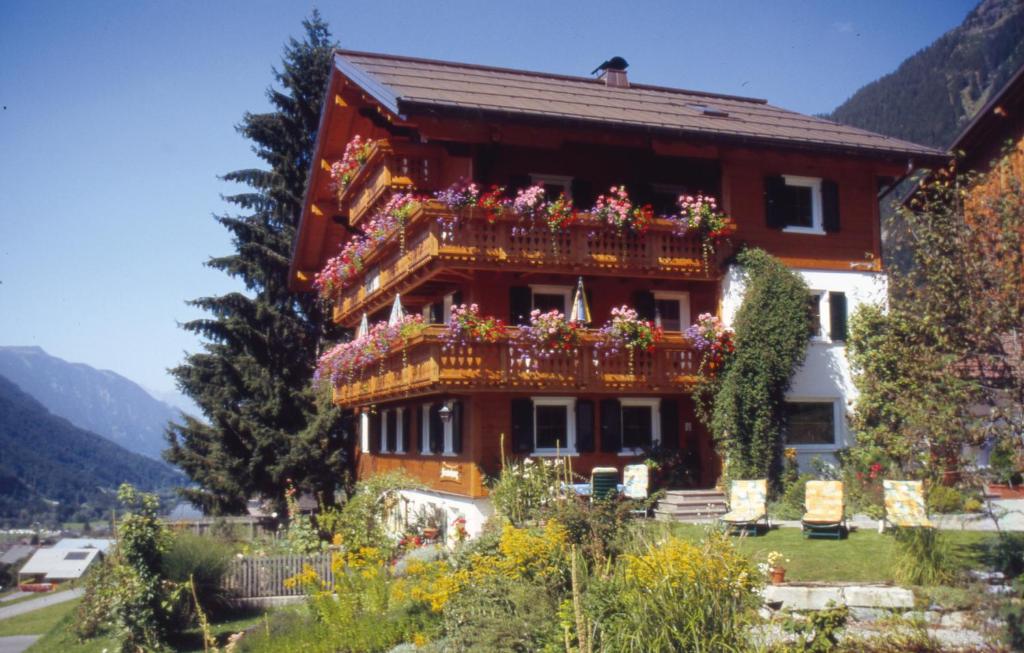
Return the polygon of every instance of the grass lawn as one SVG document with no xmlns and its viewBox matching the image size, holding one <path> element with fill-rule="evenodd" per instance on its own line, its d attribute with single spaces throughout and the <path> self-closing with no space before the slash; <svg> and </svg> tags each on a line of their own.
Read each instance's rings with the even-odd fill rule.
<svg viewBox="0 0 1024 653">
<path fill-rule="evenodd" d="M 733 538 L 739 551 L 757 563 L 764 562 L 769 551 L 778 551 L 788 558 L 786 581 L 861 582 L 892 582 L 895 541 L 891 536 L 864 530 L 853 532 L 845 540 L 805 539 L 798 528 L 777 528 L 760 537 L 737 536 Z M 996 537 L 991 533 L 964 531 L 941 531 L 958 553 L 961 567 L 984 566 L 981 562 L 981 544 Z M 673 523 L 669 527 L 675 535 L 697 541 L 704 536 L 705 525 Z M 657 529 L 660 523 L 651 527 Z"/>
<path fill-rule="evenodd" d="M 33 646 L 28 649 L 26 653 L 43 653 L 55 651 L 62 653 L 95 653 L 104 649 L 112 651 L 118 650 L 117 641 L 112 637 L 99 637 L 79 643 L 73 629 L 75 620 L 75 614 L 65 614 L 62 619 L 54 620 L 45 631 L 34 631 L 30 634 L 46 633 Z M 229 635 L 243 630 L 262 621 L 264 617 L 262 613 L 250 613 L 228 617 L 213 624 L 211 628 L 220 645 L 224 644 Z M 187 631 L 170 643 L 171 649 L 179 653 L 200 653 L 204 651 L 202 636 L 197 628 Z M 72 602 L 77 605 L 78 601 Z"/>
<path fill-rule="evenodd" d="M 72 619 L 81 599 L 75 599 L 66 602 L 46 607 L 6 619 L 0 620 L 0 636 L 29 635 L 37 635 L 47 633 L 66 618 Z"/>
</svg>

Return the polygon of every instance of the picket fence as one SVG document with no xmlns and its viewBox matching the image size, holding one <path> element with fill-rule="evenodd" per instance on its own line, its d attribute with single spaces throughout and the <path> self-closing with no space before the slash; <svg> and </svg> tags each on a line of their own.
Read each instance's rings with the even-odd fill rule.
<svg viewBox="0 0 1024 653">
<path fill-rule="evenodd" d="M 322 580 L 326 581 L 329 587 L 333 587 L 333 576 L 330 553 L 309 556 L 293 555 L 284 555 L 264 557 L 243 557 L 234 559 L 222 583 L 234 598 L 240 599 L 291 596 L 303 595 L 303 587 L 286 588 L 284 581 L 302 571 L 304 565 L 310 565 Z"/>
</svg>

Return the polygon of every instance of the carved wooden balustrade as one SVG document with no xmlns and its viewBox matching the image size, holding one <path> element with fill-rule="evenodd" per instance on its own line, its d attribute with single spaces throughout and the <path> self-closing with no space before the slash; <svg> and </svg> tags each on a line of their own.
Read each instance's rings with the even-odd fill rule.
<svg viewBox="0 0 1024 653">
<path fill-rule="evenodd" d="M 365 368 L 352 379 L 342 381 L 335 387 L 334 400 L 341 405 L 357 406 L 393 399 L 443 392 L 470 392 L 508 390 L 584 393 L 661 393 L 682 391 L 696 383 L 700 357 L 687 340 L 677 335 L 666 335 L 652 352 L 638 352 L 631 358 L 626 352 L 609 356 L 599 347 L 596 332 L 585 333 L 581 346 L 576 351 L 556 354 L 549 357 L 529 359 L 518 355 L 511 342 L 519 330 L 511 327 L 507 340 L 446 349 L 440 337 L 446 327 L 432 326 L 380 361 Z"/>
<path fill-rule="evenodd" d="M 437 218 L 451 214 L 437 202 L 428 202 L 410 217 L 406 226 L 403 248 L 397 235 L 376 247 L 364 260 L 363 275 L 341 290 L 335 298 L 334 319 L 341 323 L 352 323 L 364 312 L 373 313 L 392 302 L 396 292 L 405 293 L 421 281 L 424 275 L 443 269 L 500 269 L 504 271 L 528 271 L 540 268 L 549 273 L 648 276 L 675 279 L 706 280 L 719 276 L 718 257 L 710 261 L 709 270 L 704 269 L 700 241 L 694 236 L 681 237 L 673 233 L 673 224 L 659 218 L 644 235 L 620 234 L 606 226 L 583 219 L 555 236 L 540 223 L 530 227 L 515 215 L 503 215 L 490 222 L 480 209 L 470 209 L 450 228 L 443 227 Z"/>
<path fill-rule="evenodd" d="M 437 189 L 442 151 L 436 146 L 381 139 L 371 145 L 368 157 L 339 198 L 339 209 L 348 212 L 350 224 L 357 225 L 386 203 L 394 192 L 411 191 L 424 192 Z"/>
</svg>

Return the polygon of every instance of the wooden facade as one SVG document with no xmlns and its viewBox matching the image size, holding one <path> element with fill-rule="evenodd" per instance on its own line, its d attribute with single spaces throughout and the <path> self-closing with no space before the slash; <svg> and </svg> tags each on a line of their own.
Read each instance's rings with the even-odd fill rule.
<svg viewBox="0 0 1024 653">
<path fill-rule="evenodd" d="M 738 228 L 733 240 L 705 262 L 698 239 L 674 235 L 671 223 L 658 219 L 644 235 L 624 235 L 583 222 L 555 236 L 546 231 L 523 231 L 512 216 L 485 220 L 479 208 L 463 211 L 455 228 L 444 227 L 445 206 L 425 200 L 404 223 L 401 236 L 374 245 L 364 257 L 360 274 L 332 297 L 334 321 L 352 329 L 365 313 L 372 320 L 385 319 L 397 293 L 406 311 L 431 316 L 431 306 L 469 303 L 515 327 L 515 293 L 525 288 L 573 288 L 581 277 L 588 291 L 594 326 L 602 324 L 615 306 L 637 306 L 638 297 L 678 296 L 689 323 L 671 331 L 650 353 L 607 357 L 595 348 L 597 334 L 586 332 L 578 353 L 523 363 L 505 341 L 447 350 L 440 337 L 443 326 L 431 326 L 377 362 L 338 382 L 333 395 L 370 433 L 368 450 L 358 450 L 360 476 L 400 468 L 436 491 L 469 498 L 486 496 L 485 478 L 498 472 L 504 441 L 506 455 L 526 455 L 524 427 L 540 442 L 541 416 L 537 412 L 530 427 L 516 411 L 527 401 L 576 411 L 571 434 L 565 435 L 575 470 L 583 475 L 599 464 L 620 467 L 639 459 L 643 452 L 625 445 L 621 410 L 650 405 L 649 428 L 660 435 L 660 446 L 685 450 L 695 467 L 692 484 L 707 487 L 716 482 L 720 469 L 709 436 L 696 417 L 690 394 L 701 360 L 680 332 L 701 313 L 719 314 L 726 263 L 736 248 L 745 245 L 763 247 L 793 267 L 838 271 L 879 271 L 882 259 L 877 194 L 880 185 L 906 172 L 907 154 L 808 147 L 795 137 L 788 143 L 618 128 L 590 123 L 447 111 L 397 112 L 385 96 L 339 68 L 331 76 L 302 223 L 293 256 L 290 283 L 295 290 L 311 290 L 314 276 L 394 193 L 412 191 L 427 195 L 461 179 L 513 189 L 535 184 L 559 184 L 583 210 L 612 185 L 626 184 L 635 200 L 664 211 L 680 193 L 713 195 Z M 842 220 L 821 234 L 793 233 L 768 224 L 765 180 L 782 175 L 824 179 L 836 189 L 835 208 Z M 366 160 L 339 197 L 328 172 L 354 134 L 375 142 Z M 436 415 L 439 405 L 455 409 L 440 444 Z"/>
</svg>

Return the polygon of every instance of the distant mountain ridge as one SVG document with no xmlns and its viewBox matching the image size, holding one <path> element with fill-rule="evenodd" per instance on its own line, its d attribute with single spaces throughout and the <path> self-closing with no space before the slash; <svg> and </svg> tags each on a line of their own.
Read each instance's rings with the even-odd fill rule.
<svg viewBox="0 0 1024 653">
<path fill-rule="evenodd" d="M 975 113 L 1003 86 L 1024 62 L 1024 3 L 1020 0 L 982 0 L 961 24 L 904 61 L 894 72 L 864 86 L 826 117 L 837 122 L 922 144 L 946 148 Z"/>
<path fill-rule="evenodd" d="M 116 489 L 124 481 L 148 491 L 167 491 L 184 482 L 184 477 L 168 465 L 131 452 L 96 434 L 78 428 L 65 419 L 54 415 L 10 380 L 0 376 L 0 525 L 26 526 L 36 522 L 50 526 L 68 520 L 79 521 L 109 516 L 109 510 L 116 506 Z"/>
<path fill-rule="evenodd" d="M 0 374 L 14 383 L 53 413 L 86 430 L 100 435 L 130 451 L 158 460 L 166 444 L 163 431 L 170 420 L 180 420 L 180 411 L 164 402 L 157 400 L 136 383 L 111 371 L 96 369 L 82 363 L 71 363 L 50 355 L 38 347 L 0 346 Z"/>
</svg>

